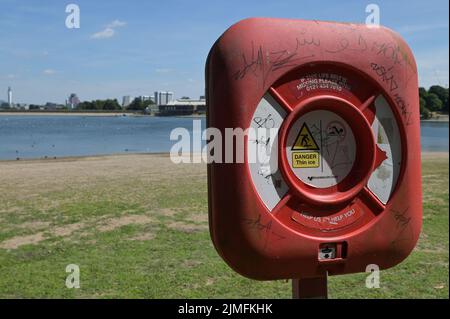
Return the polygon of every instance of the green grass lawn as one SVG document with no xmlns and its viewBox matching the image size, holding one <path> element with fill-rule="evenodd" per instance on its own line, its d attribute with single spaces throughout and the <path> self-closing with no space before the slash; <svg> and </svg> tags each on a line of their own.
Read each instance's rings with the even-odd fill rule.
<svg viewBox="0 0 450 319">
<path fill-rule="evenodd" d="M 208 232 L 207 211 L 206 167 L 202 164 L 173 165 L 166 156 L 122 156 L 49 162 L 39 161 L 0 163 L 0 298 L 248 298 L 291 298 L 291 282 L 282 281 L 262 282 L 246 279 L 235 273 L 224 263 L 213 248 Z M 413 253 L 400 265 L 381 272 L 381 289 L 369 289 L 365 287 L 366 274 L 329 277 L 329 298 L 448 298 L 448 250 L 449 222 L 448 155 L 434 158 L 429 157 L 423 164 L 424 216 L 423 230 L 419 243 Z M 81 272 L 81 289 L 68 289 L 65 285 L 66 274 L 65 269 L 68 264 L 78 264 Z"/>
</svg>

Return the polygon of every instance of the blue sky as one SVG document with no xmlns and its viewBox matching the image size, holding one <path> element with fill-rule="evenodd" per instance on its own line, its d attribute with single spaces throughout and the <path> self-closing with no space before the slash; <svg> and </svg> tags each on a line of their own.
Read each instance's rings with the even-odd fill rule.
<svg viewBox="0 0 450 319">
<path fill-rule="evenodd" d="M 367 4 L 375 3 L 380 7 L 382 24 L 399 32 L 413 49 L 419 67 L 420 85 L 427 87 L 434 84 L 449 85 L 449 4 L 447 0 L 407 1 L 267 1 L 261 0 L 183 1 L 167 0 L 163 1 L 139 0 L 118 1 L 94 0 L 44 0 L 40 1 L 32 0 L 0 0 L 0 99 L 5 100 L 7 87 L 12 85 L 16 103 L 44 103 L 48 101 L 62 103 L 71 92 L 76 92 L 81 100 L 120 98 L 124 95 L 149 95 L 156 90 L 173 90 L 176 97 L 186 96 L 197 97 L 204 92 L 204 63 L 210 47 L 226 28 L 244 18 L 254 16 L 327 20 L 364 23 L 367 14 L 365 10 Z M 81 29 L 66 29 L 65 24 L 66 17 L 65 6 L 70 3 L 76 3 L 81 9 Z"/>
</svg>

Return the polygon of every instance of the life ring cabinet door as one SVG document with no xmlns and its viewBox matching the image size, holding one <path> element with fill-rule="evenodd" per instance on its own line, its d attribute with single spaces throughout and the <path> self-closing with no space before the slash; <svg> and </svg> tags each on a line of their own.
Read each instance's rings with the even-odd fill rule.
<svg viewBox="0 0 450 319">
<path fill-rule="evenodd" d="M 206 66 L 207 126 L 218 129 L 224 137 L 227 128 L 245 130 L 260 133 L 246 135 L 243 142 L 244 161 L 225 162 L 226 143 L 216 144 L 214 152 L 222 151 L 222 159 L 208 164 L 208 192 L 210 231 L 215 248 L 231 268 L 247 277 L 262 280 L 301 278 L 362 272 L 372 263 L 384 269 L 394 266 L 406 258 L 415 246 L 421 229 L 422 209 L 419 100 L 417 67 L 410 49 L 400 36 L 387 28 L 328 22 L 261 18 L 251 18 L 239 22 L 231 27 L 219 38 L 210 51 Z"/>
</svg>

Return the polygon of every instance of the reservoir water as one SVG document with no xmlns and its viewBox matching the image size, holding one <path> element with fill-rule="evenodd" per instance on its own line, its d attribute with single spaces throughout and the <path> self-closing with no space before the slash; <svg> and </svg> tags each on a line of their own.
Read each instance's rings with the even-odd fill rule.
<svg viewBox="0 0 450 319">
<path fill-rule="evenodd" d="M 71 116 L 32 116 L 14 115 L 12 116 L 0 116 L 0 160 L 28 159 L 34 158 L 100 155 L 123 153 L 146 153 L 169 152 L 176 141 L 170 141 L 170 134 L 173 129 L 179 127 L 187 129 L 192 135 L 194 118 L 162 117 L 147 117 L 121 116 L 113 117 Z M 421 135 L 422 151 L 431 152 L 449 152 L 449 123 L 421 122 Z M 205 118 L 194 120 L 201 121 L 202 130 L 205 128 Z M 195 153 L 201 150 L 194 149 Z"/>
</svg>

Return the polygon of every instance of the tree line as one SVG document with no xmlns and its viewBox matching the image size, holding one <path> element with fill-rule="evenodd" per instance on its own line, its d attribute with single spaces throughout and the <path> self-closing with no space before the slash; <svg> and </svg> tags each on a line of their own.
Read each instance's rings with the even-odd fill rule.
<svg viewBox="0 0 450 319">
<path fill-rule="evenodd" d="M 77 107 L 78 110 L 122 110 L 122 107 L 116 99 L 109 99 L 105 100 L 96 100 L 89 102 L 90 101 L 81 102 Z M 136 98 L 124 109 L 132 111 L 142 111 L 154 103 L 153 101 L 149 100 L 144 101 L 140 98 Z"/>
<path fill-rule="evenodd" d="M 419 88 L 420 106 L 420 113 L 422 118 L 426 119 L 431 118 L 434 112 L 447 113 L 448 115 L 449 109 L 449 88 L 445 88 L 438 85 L 434 85 L 427 90 L 422 87 Z"/>
</svg>

